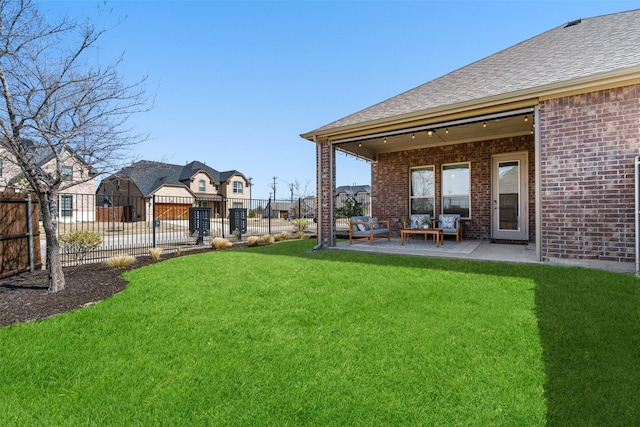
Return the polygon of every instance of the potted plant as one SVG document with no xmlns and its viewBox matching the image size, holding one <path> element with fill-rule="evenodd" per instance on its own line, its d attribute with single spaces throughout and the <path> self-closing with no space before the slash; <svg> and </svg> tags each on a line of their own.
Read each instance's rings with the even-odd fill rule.
<svg viewBox="0 0 640 427">
<path fill-rule="evenodd" d="M 426 217 L 425 216 L 422 220 L 422 228 L 425 229 L 431 228 L 430 227 L 430 222 L 428 218 Z"/>
</svg>

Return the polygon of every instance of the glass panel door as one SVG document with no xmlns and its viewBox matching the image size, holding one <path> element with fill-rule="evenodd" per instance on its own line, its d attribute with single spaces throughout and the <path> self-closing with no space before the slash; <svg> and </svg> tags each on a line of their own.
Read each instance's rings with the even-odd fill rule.
<svg viewBox="0 0 640 427">
<path fill-rule="evenodd" d="M 498 240 L 509 240 L 528 241 L 528 207 L 527 203 L 528 185 L 528 175 L 527 152 L 493 156 L 492 166 L 492 238 Z"/>
<path fill-rule="evenodd" d="M 519 230 L 519 203 L 520 193 L 519 195 L 520 181 L 519 177 L 520 166 L 518 161 L 512 161 L 508 162 L 498 162 L 498 225 L 500 230 Z"/>
</svg>

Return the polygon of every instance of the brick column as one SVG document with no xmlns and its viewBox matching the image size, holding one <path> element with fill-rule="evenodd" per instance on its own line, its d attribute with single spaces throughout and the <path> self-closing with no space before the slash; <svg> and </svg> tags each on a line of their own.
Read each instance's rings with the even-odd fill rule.
<svg viewBox="0 0 640 427">
<path fill-rule="evenodd" d="M 335 161 L 335 150 L 329 141 L 319 141 L 316 146 L 317 154 L 317 177 L 318 229 L 318 244 L 325 246 L 336 246 L 334 209 L 336 172 Z"/>
</svg>

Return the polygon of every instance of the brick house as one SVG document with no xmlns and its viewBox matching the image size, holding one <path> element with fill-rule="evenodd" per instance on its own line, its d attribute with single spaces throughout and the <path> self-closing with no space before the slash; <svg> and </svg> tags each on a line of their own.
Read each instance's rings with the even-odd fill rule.
<svg viewBox="0 0 640 427">
<path fill-rule="evenodd" d="M 248 179 L 241 173 L 235 170 L 220 172 L 198 161 L 191 162 L 183 166 L 161 162 L 146 161 L 142 160 L 126 167 L 101 181 L 96 192 L 99 206 L 108 207 L 124 207 L 124 221 L 151 221 L 152 212 L 151 201 L 154 196 L 158 196 L 155 205 L 155 219 L 173 220 L 178 219 L 189 219 L 189 208 L 193 206 L 208 207 L 212 209 L 211 213 L 213 217 L 224 215 L 224 209 L 237 208 L 249 208 Z"/>
<path fill-rule="evenodd" d="M 63 183 L 60 187 L 59 196 L 59 222 L 77 222 L 94 221 L 95 215 L 95 202 L 93 198 L 79 196 L 94 194 L 96 172 L 71 150 L 67 148 L 61 157 L 61 167 Z M 9 191 L 22 192 L 29 191 L 30 187 L 24 175 L 12 156 L 6 149 L 0 146 L 0 191 Z M 57 166 L 57 161 L 51 148 L 47 146 L 40 147 L 30 140 L 25 140 L 25 144 L 29 149 L 34 163 L 40 166 L 46 171 L 54 171 Z"/>
<path fill-rule="evenodd" d="M 413 89 L 300 136 L 316 143 L 319 219 L 318 242 L 326 246 L 335 246 L 334 212 L 335 150 L 340 150 L 371 162 L 372 216 L 391 220 L 392 230 L 397 236 L 404 220 L 412 213 L 460 213 L 463 219 L 463 239 L 534 243 L 538 260 L 564 264 L 592 266 L 596 263 L 626 263 L 632 272 L 636 254 L 635 163 L 640 151 L 640 9 L 569 22 Z"/>
</svg>

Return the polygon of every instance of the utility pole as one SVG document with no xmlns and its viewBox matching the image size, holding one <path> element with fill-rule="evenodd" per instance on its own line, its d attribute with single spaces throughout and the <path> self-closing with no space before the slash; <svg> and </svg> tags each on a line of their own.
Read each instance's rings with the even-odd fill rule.
<svg viewBox="0 0 640 427">
<path fill-rule="evenodd" d="M 273 198 L 275 202 L 276 196 L 276 181 L 277 177 L 275 175 L 273 178 L 273 183 L 272 187 L 273 191 Z"/>
</svg>

